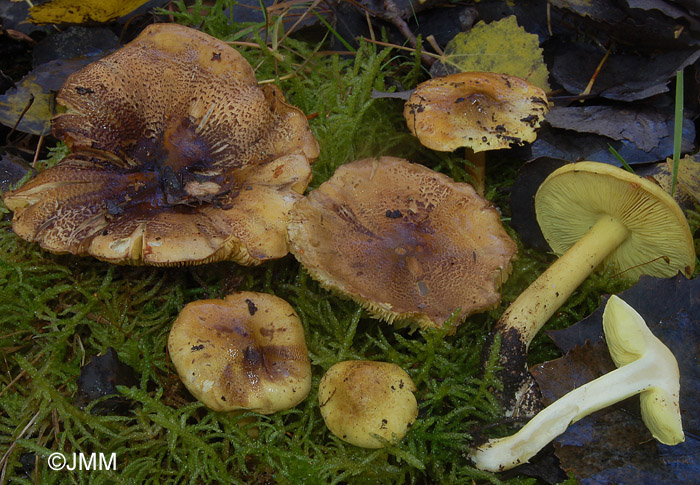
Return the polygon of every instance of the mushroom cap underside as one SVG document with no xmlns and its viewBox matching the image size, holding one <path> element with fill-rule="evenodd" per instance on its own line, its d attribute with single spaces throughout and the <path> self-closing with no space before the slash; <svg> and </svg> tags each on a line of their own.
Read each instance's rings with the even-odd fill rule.
<svg viewBox="0 0 700 485">
<path fill-rule="evenodd" d="M 388 321 L 441 327 L 455 310 L 461 309 L 461 319 L 494 306 L 500 301 L 500 287 L 511 272 L 510 261 L 518 248 L 502 227 L 499 213 L 489 202 L 478 195 L 470 185 L 457 182 L 426 167 L 397 158 L 383 157 L 356 161 L 341 166 L 331 178 L 295 205 L 288 228 L 291 250 L 313 277 L 325 287 L 358 301 L 375 316 Z"/>
<path fill-rule="evenodd" d="M 357 446 L 368 448 L 379 448 L 400 440 L 406 435 L 418 414 L 417 402 L 414 394 L 416 387 L 408 374 L 396 364 L 372 361 L 342 361 L 329 368 L 320 381 L 318 397 L 321 414 L 329 430 L 338 437 Z"/>
<path fill-rule="evenodd" d="M 643 274 L 659 277 L 671 277 L 680 271 L 690 278 L 695 266 L 695 253 L 693 239 L 685 216 L 671 196 L 653 182 L 614 166 L 596 162 L 580 162 L 563 166 L 551 174 L 540 187 L 535 197 L 537 219 L 545 238 L 555 253 L 561 255 L 577 242 L 595 223 L 601 216 L 608 215 L 623 223 L 629 231 L 628 237 L 603 261 L 603 265 L 613 264 L 623 276 L 635 281 Z"/>
<path fill-rule="evenodd" d="M 168 337 L 169 355 L 187 389 L 199 400 L 214 411 L 228 411 L 242 409 L 268 414 L 293 407 L 307 397 L 311 386 L 311 369 L 302 324 L 292 307 L 285 301 L 273 295 L 251 292 L 238 292 L 221 299 L 195 301 L 185 306 L 175 321 Z"/>
<path fill-rule="evenodd" d="M 247 265 L 286 255 L 285 229 L 288 211 L 311 180 L 310 161 L 318 156 L 318 147 L 303 113 L 286 103 L 278 87 L 258 87 L 250 64 L 230 46 L 201 32 L 173 24 L 158 24 L 147 27 L 139 37 L 119 50 L 71 75 L 56 98 L 69 109 L 53 120 L 53 134 L 70 145 L 73 153 L 57 166 L 46 170 L 20 189 L 4 194 L 4 203 L 15 212 L 13 228 L 22 237 L 56 253 L 88 254 L 112 262 L 161 265 L 195 264 L 228 258 Z"/>
<path fill-rule="evenodd" d="M 409 130 L 428 148 L 440 151 L 452 151 L 461 147 L 471 148 L 475 152 L 504 148 L 534 141 L 536 137 L 536 131 L 549 109 L 546 94 L 539 88 L 519 78 L 502 74 L 483 72 L 464 72 L 428 80 L 417 86 L 404 106 L 404 114 Z"/>
</svg>

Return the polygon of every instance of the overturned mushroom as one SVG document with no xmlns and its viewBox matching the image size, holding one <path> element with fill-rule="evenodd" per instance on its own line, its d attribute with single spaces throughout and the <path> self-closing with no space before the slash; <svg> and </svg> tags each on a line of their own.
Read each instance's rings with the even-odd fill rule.
<svg viewBox="0 0 700 485">
<path fill-rule="evenodd" d="M 368 448 L 378 448 L 398 442 L 407 434 L 418 414 L 417 402 L 413 393 L 416 389 L 415 385 L 408 374 L 398 366 L 391 363 L 371 361 L 345 361 L 333 365 L 320 380 L 318 396 L 321 414 L 329 430 L 341 439 L 357 446 Z"/>
<path fill-rule="evenodd" d="M 510 261 L 517 248 L 502 226 L 499 213 L 488 201 L 477 195 L 470 185 L 455 182 L 445 176 L 420 165 L 396 158 L 383 157 L 356 161 L 341 166 L 331 178 L 295 205 L 288 230 L 291 250 L 313 277 L 326 287 L 348 296 L 367 308 L 375 316 L 391 322 L 416 323 L 422 326 L 441 327 L 452 313 L 461 308 L 461 319 L 494 306 L 500 301 L 500 286 L 510 273 Z"/>
<path fill-rule="evenodd" d="M 240 292 L 228 296 L 223 300 L 203 300 L 193 302 L 185 306 L 174 323 L 168 338 L 169 355 L 187 389 L 199 400 L 214 411 L 228 411 L 247 409 L 263 414 L 268 414 L 294 407 L 309 395 L 311 384 L 311 368 L 301 323 L 293 308 L 285 301 L 273 295 L 250 292 Z"/>
<path fill-rule="evenodd" d="M 541 89 L 517 77 L 487 72 L 465 72 L 432 79 L 420 84 L 414 91 L 404 107 L 404 115 L 409 129 L 426 147 L 440 151 L 451 151 L 464 146 L 467 152 L 466 156 L 474 165 L 477 191 L 483 195 L 485 171 L 484 151 L 504 148 L 534 141 L 536 137 L 536 131 L 549 108 L 546 95 Z"/>
<path fill-rule="evenodd" d="M 563 433 L 569 425 L 592 413 L 636 394 L 640 394 L 642 418 L 654 438 L 666 445 L 674 445 L 684 441 L 679 404 L 680 375 L 674 355 L 648 328 L 640 315 L 620 298 L 612 296 L 607 303 L 603 316 L 603 326 L 611 357 L 618 368 L 613 371 L 571 391 L 539 413 L 514 435 L 505 438 L 493 439 L 473 450 L 469 455 L 479 469 L 491 471 L 502 471 L 526 462 L 553 439 Z"/>
<path fill-rule="evenodd" d="M 192 264 L 228 259 L 244 264 L 257 264 L 265 260 L 284 256 L 288 251 L 285 232 L 289 209 L 305 189 L 311 177 L 309 162 L 318 156 L 318 147 L 303 113 L 285 102 L 280 90 L 273 86 L 258 87 L 253 70 L 244 58 L 227 44 L 194 29 L 172 24 L 149 25 L 133 42 L 70 76 L 56 98 L 68 110 L 53 120 L 52 133 L 71 147 L 72 153 L 59 165 L 43 172 L 20 189 L 4 194 L 4 203 L 14 212 L 13 229 L 19 236 L 55 253 L 87 254 L 114 263 L 163 265 Z"/>
<path fill-rule="evenodd" d="M 623 277 L 636 281 L 642 273 L 659 277 L 671 277 L 681 270 L 688 278 L 692 274 L 696 260 L 693 240 L 686 218 L 674 200 L 656 184 L 617 167 L 597 162 L 581 162 L 563 166 L 552 173 L 539 188 L 535 200 L 537 218 L 545 238 L 554 251 L 561 256 L 507 308 L 494 328 L 494 334 L 500 335 L 504 385 L 503 398 L 509 411 L 513 413 L 517 400 L 526 397 L 532 382 L 528 377 L 526 362 L 527 348 L 539 330 L 585 279 L 600 265 L 614 265 Z"/>
</svg>

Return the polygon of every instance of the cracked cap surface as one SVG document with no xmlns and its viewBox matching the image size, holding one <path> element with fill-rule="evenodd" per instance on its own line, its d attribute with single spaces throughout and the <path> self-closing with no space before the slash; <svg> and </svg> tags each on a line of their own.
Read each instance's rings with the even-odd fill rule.
<svg viewBox="0 0 700 485">
<path fill-rule="evenodd" d="M 318 146 L 301 111 L 287 104 L 278 88 L 269 85 L 259 89 L 251 67 L 241 55 L 225 43 L 196 30 L 173 24 L 157 24 L 147 27 L 133 42 L 70 76 L 56 98 L 68 111 L 53 119 L 52 132 L 73 150 L 61 164 L 44 171 L 20 189 L 4 194 L 4 202 L 14 213 L 13 228 L 22 239 L 39 242 L 48 251 L 92 256 L 115 263 L 164 265 L 195 264 L 227 259 L 248 265 L 283 256 L 288 252 L 285 231 L 289 210 L 311 180 L 310 161 L 318 157 Z"/>
</svg>

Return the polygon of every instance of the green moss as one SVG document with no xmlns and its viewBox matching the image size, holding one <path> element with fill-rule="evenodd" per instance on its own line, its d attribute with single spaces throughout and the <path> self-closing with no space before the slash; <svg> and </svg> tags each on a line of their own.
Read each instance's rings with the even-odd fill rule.
<svg viewBox="0 0 700 485">
<path fill-rule="evenodd" d="M 330 294 L 313 281 L 291 256 L 256 268 L 243 268 L 227 262 L 192 268 L 140 268 L 113 266 L 88 258 L 51 255 L 15 237 L 7 220 L 0 223 L 0 396 L 0 451 L 2 476 L 16 483 L 168 483 L 172 482 L 295 483 L 501 483 L 495 475 L 473 469 L 464 456 L 477 427 L 497 421 L 502 413 L 490 392 L 500 385 L 494 378 L 495 357 L 483 371 L 480 360 L 486 336 L 502 309 L 551 262 L 551 257 L 521 249 L 512 277 L 503 288 L 504 305 L 486 314 L 472 316 L 451 335 L 446 330 L 401 331 L 371 319 L 355 304 Z M 175 12 L 176 19 L 228 40 L 250 34 L 263 48 L 242 51 L 257 69 L 258 79 L 278 79 L 289 101 L 303 109 L 321 146 L 321 156 L 314 166 L 314 187 L 327 179 L 339 165 L 358 158 L 382 155 L 402 156 L 430 166 L 462 181 L 467 177 L 459 154 L 435 154 L 420 146 L 404 126 L 401 100 L 371 98 L 372 89 L 387 90 L 399 84 L 409 88 L 419 81 L 422 71 L 416 57 L 392 57 L 396 53 L 364 44 L 352 56 L 320 55 L 322 45 L 288 38 L 273 51 L 262 40 L 273 32 L 234 23 L 225 14 L 230 2 L 217 1 L 207 9 L 197 1 L 191 13 Z M 290 301 L 301 317 L 314 370 L 311 395 L 295 409 L 271 415 L 213 413 L 191 398 L 176 375 L 166 353 L 167 333 L 179 310 L 189 301 L 220 297 L 236 289 L 270 292 Z M 419 418 L 403 442 L 380 450 L 365 450 L 346 444 L 328 432 L 319 413 L 316 394 L 320 377 L 332 364 L 349 358 L 391 361 L 407 370 L 418 386 Z M 112 346 L 122 361 L 135 369 L 140 385 L 119 391 L 134 402 L 127 416 L 98 416 L 73 405 L 81 365 Z M 622 289 L 610 273 L 591 276 L 549 324 L 555 327 L 569 325 L 596 308 L 601 294 Z M 50 472 L 45 461 L 53 451 L 117 453 L 117 472 Z M 514 167 L 489 175 L 489 198 L 507 211 L 506 191 L 516 172 Z M 558 355 L 541 337 L 532 346 L 531 359 L 542 360 Z M 31 477 L 22 470 L 19 458 L 36 455 L 38 477 Z M 61 144 L 44 166 L 52 165 L 67 152 Z M 529 481 L 515 478 L 513 484 Z"/>
</svg>

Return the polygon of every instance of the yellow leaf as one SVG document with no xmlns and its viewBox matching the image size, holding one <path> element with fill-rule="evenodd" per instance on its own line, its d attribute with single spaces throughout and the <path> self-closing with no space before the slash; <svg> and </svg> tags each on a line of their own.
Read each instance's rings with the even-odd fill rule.
<svg viewBox="0 0 700 485">
<path fill-rule="evenodd" d="M 549 73 L 546 68 L 537 36 L 526 32 L 523 28 L 518 26 L 515 16 L 511 16 L 489 24 L 480 21 L 469 31 L 458 34 L 447 44 L 444 55 L 441 61 L 448 74 L 472 71 L 485 71 L 505 74 L 522 78 L 548 92 L 550 88 L 548 82 Z"/>
<path fill-rule="evenodd" d="M 678 185 L 682 191 L 691 196 L 698 202 L 700 202 L 700 155 L 691 156 L 689 155 L 679 160 L 678 174 L 677 179 Z M 672 171 L 673 163 L 672 159 L 668 158 L 667 161 L 668 168 Z"/>
<path fill-rule="evenodd" d="M 88 2 L 77 0 L 51 0 L 51 1 L 31 8 L 29 21 L 35 24 L 73 24 L 96 23 L 107 23 L 126 15 L 147 2 L 149 0 L 92 0 Z"/>
</svg>

